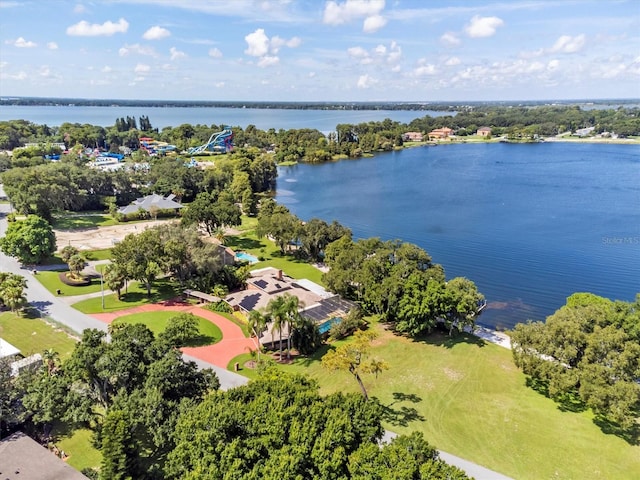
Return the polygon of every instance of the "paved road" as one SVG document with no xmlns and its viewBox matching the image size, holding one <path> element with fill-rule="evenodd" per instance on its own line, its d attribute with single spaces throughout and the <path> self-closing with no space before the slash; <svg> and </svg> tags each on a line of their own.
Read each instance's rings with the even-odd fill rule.
<svg viewBox="0 0 640 480">
<path fill-rule="evenodd" d="M 36 309 L 44 317 L 48 317 L 80 334 L 87 328 L 93 328 L 107 332 L 107 324 L 91 317 L 74 309 L 62 299 L 52 294 L 39 282 L 33 276 L 32 269 L 23 268 L 15 259 L 7 256 L 0 252 L 0 270 L 22 275 L 27 281 L 27 289 L 26 294 L 29 304 Z M 186 356 L 184 357 L 189 360 L 193 360 L 203 368 L 212 368 L 217 374 L 220 380 L 222 389 L 228 389 L 247 383 L 247 378 L 211 364 Z M 0 237 L 4 235 L 8 224 L 6 216 L 10 209 L 9 205 L 0 203 Z M 0 197 L 4 194 L 0 184 Z"/>
<path fill-rule="evenodd" d="M 74 309 L 69 305 L 51 293 L 34 278 L 31 269 L 22 268 L 16 260 L 0 252 L 0 270 L 19 274 L 27 278 L 27 299 L 31 305 L 37 309 L 42 316 L 47 316 L 79 333 L 88 327 L 106 331 L 108 325 Z M 447 462 L 458 467 L 477 480 L 510 480 L 510 478 L 445 452 L 440 452 L 441 458 Z M 191 356 L 183 355 L 186 360 L 196 362 L 200 368 L 212 368 L 217 374 L 221 384 L 221 388 L 225 390 L 246 384 L 248 382 L 247 378 Z M 6 214 L 10 211 L 8 204 L 0 204 L 0 237 L 4 235 L 7 227 L 7 221 Z M 388 441 L 396 435 L 392 432 L 388 432 L 384 438 Z M 0 197 L 4 194 L 0 184 Z"/>
</svg>

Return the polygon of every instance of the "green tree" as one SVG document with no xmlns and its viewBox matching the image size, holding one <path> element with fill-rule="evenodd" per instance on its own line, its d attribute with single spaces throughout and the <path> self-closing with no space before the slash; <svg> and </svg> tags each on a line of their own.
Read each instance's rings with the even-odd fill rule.
<svg viewBox="0 0 640 480">
<path fill-rule="evenodd" d="M 367 359 L 370 352 L 371 343 L 378 335 L 372 330 L 358 331 L 355 333 L 352 341 L 327 352 L 322 358 L 322 365 L 329 370 L 346 371 L 353 375 L 361 390 L 365 401 L 369 399 L 366 389 L 361 377 L 360 373 L 372 373 L 376 375 L 389 368 L 384 362 L 373 359 Z"/>
<path fill-rule="evenodd" d="M 26 304 L 26 299 L 25 290 L 27 286 L 26 279 L 20 275 L 6 272 L 0 272 L 0 304 L 9 307 L 12 311 L 16 311 Z"/>
<path fill-rule="evenodd" d="M 107 287 L 109 289 L 117 292 L 118 299 L 121 299 L 121 291 L 124 287 L 127 279 L 125 273 L 121 267 L 114 263 L 109 263 L 105 265 L 102 272 L 103 280 Z"/>
<path fill-rule="evenodd" d="M 113 262 L 120 271 L 124 273 L 126 277 L 137 280 L 144 283 L 149 297 L 151 296 L 151 288 L 153 283 L 157 277 L 164 273 L 165 257 L 159 233 L 157 229 L 148 229 L 137 235 L 133 234 L 128 235 L 112 249 L 112 256 Z"/>
<path fill-rule="evenodd" d="M 0 248 L 5 254 L 15 257 L 23 264 L 39 264 L 46 258 L 52 255 L 56 247 L 56 240 L 51 225 L 44 219 L 35 215 L 28 215 L 26 219 L 10 223 L 6 232 L 5 237 L 0 238 Z"/>
<path fill-rule="evenodd" d="M 181 313 L 169 319 L 166 329 L 159 335 L 159 339 L 167 342 L 174 347 L 181 347 L 187 345 L 198 337 L 200 334 L 198 327 L 198 319 L 191 313 Z"/>
<path fill-rule="evenodd" d="M 575 294 L 568 298 L 566 304 L 543 322 L 530 322 L 526 324 L 518 324 L 511 334 L 514 363 L 539 384 L 544 386 L 549 396 L 559 402 L 582 403 L 594 411 L 598 418 L 607 420 L 618 426 L 622 431 L 633 433 L 640 410 L 640 336 L 637 325 L 640 302 L 640 295 L 632 302 L 615 302 L 590 294 Z"/>
</svg>

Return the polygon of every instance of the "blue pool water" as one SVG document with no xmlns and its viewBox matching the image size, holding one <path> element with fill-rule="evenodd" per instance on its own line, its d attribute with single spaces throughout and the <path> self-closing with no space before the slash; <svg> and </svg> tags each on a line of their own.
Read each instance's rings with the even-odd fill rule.
<svg viewBox="0 0 640 480">
<path fill-rule="evenodd" d="M 338 323 L 343 319 L 336 317 L 325 321 L 318 326 L 319 333 L 323 335 L 324 334 L 328 332 L 333 324 Z"/>
<path fill-rule="evenodd" d="M 237 252 L 234 257 L 240 261 L 246 261 L 250 263 L 256 263 L 259 261 L 256 257 L 245 252 Z"/>
</svg>

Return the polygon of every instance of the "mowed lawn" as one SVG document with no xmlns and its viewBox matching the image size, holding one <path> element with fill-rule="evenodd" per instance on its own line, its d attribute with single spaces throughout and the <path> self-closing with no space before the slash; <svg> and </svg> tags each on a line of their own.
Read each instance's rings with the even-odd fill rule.
<svg viewBox="0 0 640 480">
<path fill-rule="evenodd" d="M 391 367 L 376 378 L 371 375 L 363 375 L 369 394 L 378 398 L 386 410 L 386 428 L 397 433 L 408 433 L 415 430 L 422 431 L 429 442 L 443 450 L 517 479 L 640 479 L 640 446 L 631 446 L 618 436 L 603 433 L 593 422 L 590 412 L 562 412 L 554 402 L 526 386 L 525 376 L 514 366 L 510 350 L 491 344 L 482 344 L 473 336 L 451 341 L 447 336 L 436 336 L 424 341 L 414 341 L 396 336 L 374 324 L 381 332 L 372 351 L 372 356 L 386 361 Z M 290 366 L 281 366 L 284 370 L 308 374 L 319 381 L 322 392 L 360 392 L 356 382 L 347 372 L 331 372 L 322 368 L 318 359 L 321 353 L 316 358 L 299 360 Z"/>
<path fill-rule="evenodd" d="M 130 282 L 127 289 L 123 289 L 120 300 L 115 293 L 104 296 L 104 310 L 102 307 L 102 300 L 101 296 L 88 299 L 75 303 L 72 306 L 78 310 L 87 314 L 107 312 L 111 312 L 170 299 L 181 296 L 181 290 L 178 285 L 170 280 L 162 279 L 154 282 L 151 291 L 151 297 L 147 296 L 146 288 L 142 285 L 136 282 Z"/>
<path fill-rule="evenodd" d="M 176 311 L 157 311 L 155 312 L 146 312 L 127 315 L 122 316 L 113 321 L 114 324 L 122 323 L 133 324 L 141 323 L 147 326 L 156 336 L 165 330 L 170 320 L 181 313 Z M 200 336 L 192 346 L 209 345 L 222 340 L 222 331 L 213 323 L 204 318 L 196 316 Z"/>
<path fill-rule="evenodd" d="M 50 348 L 58 352 L 61 359 L 67 358 L 72 352 L 77 340 L 69 335 L 64 331 L 53 324 L 38 318 L 30 318 L 22 317 L 10 312 L 0 313 L 0 337 L 19 349 L 24 357 L 37 353 L 41 353 Z"/>
<path fill-rule="evenodd" d="M 71 286 L 64 283 L 59 278 L 61 273 L 65 273 L 69 271 L 39 271 L 35 277 L 49 292 L 55 295 L 57 294 L 57 290 L 60 290 L 62 295 L 69 296 L 74 296 L 87 294 L 101 291 L 101 285 L 100 278 L 92 278 L 90 284 L 85 286 Z"/>
</svg>

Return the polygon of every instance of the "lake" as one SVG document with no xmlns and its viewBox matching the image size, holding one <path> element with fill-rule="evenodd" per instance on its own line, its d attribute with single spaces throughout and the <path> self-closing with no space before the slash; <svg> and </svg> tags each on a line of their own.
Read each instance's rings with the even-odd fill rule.
<svg viewBox="0 0 640 480">
<path fill-rule="evenodd" d="M 223 125 L 239 126 L 244 129 L 251 124 L 262 130 L 275 129 L 289 129 L 312 128 L 325 132 L 334 131 L 337 125 L 343 123 L 355 124 L 372 121 L 381 121 L 387 118 L 404 123 L 409 123 L 413 120 L 428 115 L 434 117 L 456 114 L 452 112 L 388 110 L 308 110 L 195 107 L 124 107 L 116 106 L 104 107 L 82 106 L 26 106 L 2 105 L 0 109 L 0 121 L 22 119 L 38 124 L 45 124 L 51 126 L 58 126 L 65 122 L 96 125 L 105 127 L 114 125 L 117 118 L 131 116 L 137 119 L 141 116 L 148 116 L 153 127 L 161 129 L 168 126 L 176 127 L 182 124 Z"/>
<path fill-rule="evenodd" d="M 640 146 L 541 143 L 537 144 L 469 144 L 416 148 L 381 154 L 369 158 L 316 165 L 303 164 L 279 169 L 276 199 L 305 221 L 315 216 L 329 221 L 334 219 L 351 228 L 356 238 L 376 236 L 385 239 L 399 239 L 417 244 L 432 255 L 434 262 L 443 264 L 448 278 L 464 275 L 475 282 L 488 301 L 488 306 L 480 317 L 479 324 L 495 328 L 508 328 L 527 319 L 543 320 L 563 304 L 572 292 L 589 291 L 612 299 L 633 300 L 640 288 Z"/>
</svg>

